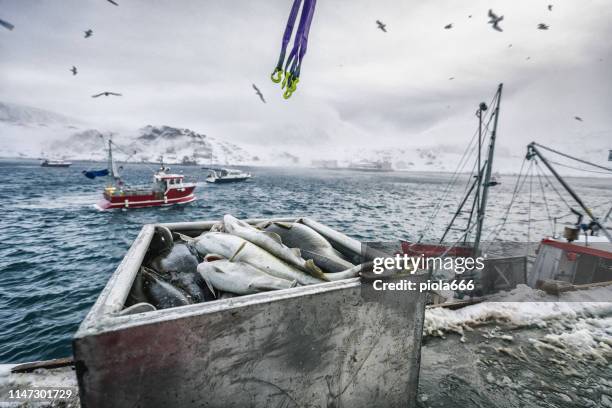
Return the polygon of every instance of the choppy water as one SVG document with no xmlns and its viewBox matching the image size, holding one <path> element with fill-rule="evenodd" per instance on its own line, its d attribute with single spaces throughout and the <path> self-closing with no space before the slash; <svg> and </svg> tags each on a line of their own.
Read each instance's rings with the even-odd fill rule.
<svg viewBox="0 0 612 408">
<path fill-rule="evenodd" d="M 186 206 L 109 212 L 99 212 L 92 206 L 100 198 L 103 181 L 86 179 L 79 173 L 86 168 L 100 168 L 99 164 L 76 163 L 69 169 L 41 168 L 36 161 L 0 161 L 0 331 L 0 362 L 20 362 L 66 356 L 71 353 L 70 338 L 144 223 L 219 219 L 225 212 L 240 217 L 258 217 L 307 215 L 359 240 L 415 239 L 422 228 L 430 224 L 428 219 L 433 206 L 439 202 L 450 175 L 403 173 L 380 174 L 298 169 L 251 169 L 256 176 L 251 182 L 234 185 L 208 185 L 203 182 L 205 173 L 197 167 L 176 167 L 172 169 L 198 179 L 197 201 Z M 593 207 L 604 213 L 605 204 L 610 204 L 612 193 L 612 179 L 568 179 Z M 506 239 L 526 241 L 529 196 L 527 183 L 502 235 Z M 501 178 L 502 184 L 491 189 L 489 226 L 497 225 L 512 195 L 515 178 L 508 176 Z M 453 193 L 429 228 L 431 237 L 439 236 L 443 225 L 449 220 L 463 191 L 462 186 Z M 149 182 L 152 169 L 144 165 L 125 165 L 127 182 Z M 538 202 L 531 207 L 531 220 L 545 220 L 547 213 L 535 180 L 531 194 Z M 550 191 L 548 204 L 551 214 L 562 215 L 569 211 Z M 550 224 L 545 221 L 532 221 L 531 238 L 550 233 Z"/>
</svg>

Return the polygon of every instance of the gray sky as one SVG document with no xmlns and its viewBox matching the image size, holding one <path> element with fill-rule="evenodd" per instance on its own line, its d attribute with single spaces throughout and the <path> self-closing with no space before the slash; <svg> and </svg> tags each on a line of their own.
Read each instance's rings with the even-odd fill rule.
<svg viewBox="0 0 612 408">
<path fill-rule="evenodd" d="M 189 128 L 235 142 L 310 150 L 345 145 L 381 146 L 464 145 L 476 127 L 473 112 L 480 101 L 490 99 L 499 81 L 506 84 L 500 126 L 501 152 L 523 155 L 525 144 L 533 139 L 558 146 L 560 142 L 603 149 L 612 142 L 612 25 L 612 4 L 610 0 L 493 0 L 455 1 L 377 0 L 319 0 L 312 25 L 308 49 L 298 90 L 288 102 L 282 98 L 280 88 L 268 79 L 277 58 L 291 0 L 163 0 L 118 0 L 119 8 L 103 0 L 0 0 L 0 17 L 15 24 L 15 31 L 0 30 L 0 101 L 30 105 L 110 127 L 140 127 L 146 124 L 165 124 Z M 504 15 L 503 34 L 492 30 L 487 23 L 488 8 Z M 105 90 L 122 92 L 125 97 L 92 99 L 89 95 Z M 250 83 L 257 83 L 268 101 L 264 106 L 254 94 Z M 376 18 L 388 24 L 388 34 L 376 29 Z M 547 32 L 535 29 L 539 22 L 551 25 Z M 83 39 L 83 30 L 94 29 L 92 38 Z M 68 70 L 75 64 L 80 73 L 74 78 Z M 583 124 L 574 120 L 575 114 L 584 118 Z M 555 5 L 551 13 L 547 8 L 548 1 Z M 442 28 L 450 22 L 455 26 L 449 30 Z"/>
</svg>

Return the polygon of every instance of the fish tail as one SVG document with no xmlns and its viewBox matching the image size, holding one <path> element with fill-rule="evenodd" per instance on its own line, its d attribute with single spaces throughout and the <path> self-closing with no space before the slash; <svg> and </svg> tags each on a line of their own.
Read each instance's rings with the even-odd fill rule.
<svg viewBox="0 0 612 408">
<path fill-rule="evenodd" d="M 175 234 L 182 240 L 189 243 L 195 241 L 195 238 L 193 238 L 175 231 L 174 230 L 174 234 Z"/>
<path fill-rule="evenodd" d="M 325 281 L 329 281 L 328 277 L 323 272 L 314 262 L 311 258 L 305 262 L 305 268 L 308 273 L 312 276 L 320 279 Z"/>
<path fill-rule="evenodd" d="M 242 249 L 246 246 L 247 242 L 245 241 L 246 242 L 242 242 L 242 243 L 233 255 L 230 257 L 229 262 L 232 262 Z"/>
</svg>

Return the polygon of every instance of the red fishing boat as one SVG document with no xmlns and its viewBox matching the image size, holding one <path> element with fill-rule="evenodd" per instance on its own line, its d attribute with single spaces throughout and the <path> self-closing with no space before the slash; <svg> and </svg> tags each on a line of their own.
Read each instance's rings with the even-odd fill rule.
<svg viewBox="0 0 612 408">
<path fill-rule="evenodd" d="M 170 169 L 162 164 L 160 169 L 153 176 L 153 184 L 146 186 L 129 186 L 124 183 L 113 160 L 112 153 L 112 143 L 109 139 L 108 178 L 109 182 L 103 193 L 103 199 L 98 202 L 96 206 L 99 210 L 120 209 L 167 206 L 177 204 L 185 204 L 195 200 L 194 190 L 196 184 L 184 182 L 184 176 L 180 174 L 173 174 L 169 172 Z"/>
</svg>

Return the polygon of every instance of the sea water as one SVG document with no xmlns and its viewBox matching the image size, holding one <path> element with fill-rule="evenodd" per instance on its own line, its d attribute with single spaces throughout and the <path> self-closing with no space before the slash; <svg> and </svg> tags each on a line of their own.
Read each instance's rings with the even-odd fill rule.
<svg viewBox="0 0 612 408">
<path fill-rule="evenodd" d="M 172 170 L 197 183 L 196 201 L 183 206 L 101 212 L 93 207 L 101 197 L 105 179 L 89 180 L 81 174 L 82 170 L 101 169 L 105 164 L 76 162 L 69 168 L 43 168 L 35 161 L 0 160 L 0 310 L 0 363 L 12 363 L 61 357 L 71 354 L 71 337 L 143 225 L 147 223 L 214 220 L 228 213 L 240 218 L 258 217 L 308 216 L 361 241 L 406 239 L 415 241 L 424 231 L 427 238 L 439 238 L 455 210 L 469 180 L 468 176 L 461 177 L 457 186 L 441 204 L 436 217 L 431 219 L 432 210 L 441 199 L 450 179 L 451 174 L 400 172 L 373 173 L 297 168 L 249 168 L 254 176 L 250 181 L 236 184 L 214 185 L 205 183 L 206 171 L 197 166 L 173 166 Z M 556 216 L 569 214 L 568 208 L 548 185 L 544 202 L 538 179 L 526 181 L 498 238 L 519 241 L 536 240 L 551 233 L 553 227 L 546 212 Z M 604 215 L 612 203 L 612 180 L 603 178 L 568 178 L 569 182 L 593 209 Z M 501 176 L 501 185 L 491 188 L 484 236 L 501 223 L 514 188 L 516 176 Z M 157 166 L 141 164 L 126 164 L 123 170 L 127 183 L 149 183 Z M 574 222 L 573 216 L 561 221 Z"/>
</svg>

